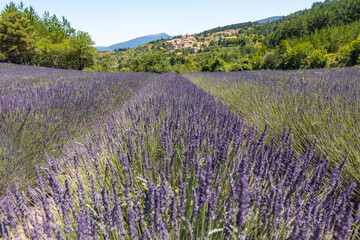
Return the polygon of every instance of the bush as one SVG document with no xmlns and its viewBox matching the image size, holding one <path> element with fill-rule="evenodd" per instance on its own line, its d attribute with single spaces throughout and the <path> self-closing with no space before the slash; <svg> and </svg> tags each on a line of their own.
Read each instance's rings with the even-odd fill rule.
<svg viewBox="0 0 360 240">
<path fill-rule="evenodd" d="M 344 46 L 339 49 L 339 53 L 338 60 L 346 66 L 353 66 L 360 63 L 359 59 L 360 55 L 360 40 L 358 39 L 359 40 L 355 40 L 348 44 Z"/>
<path fill-rule="evenodd" d="M 224 60 L 220 59 L 222 58 L 217 58 L 219 59 L 215 59 L 217 60 L 212 64 L 211 69 L 212 72 L 223 72 L 227 71 L 225 69 L 225 64 Z"/>
<path fill-rule="evenodd" d="M 2 53 L 0 51 L 0 61 L 5 61 L 6 60 L 6 56 Z"/>
<path fill-rule="evenodd" d="M 327 62 L 327 58 L 326 53 L 320 50 L 316 50 L 308 57 L 308 61 L 310 64 L 310 68 L 323 68 L 325 67 Z"/>
<path fill-rule="evenodd" d="M 356 40 L 352 42 L 350 46 L 350 62 L 351 66 L 355 65 L 360 63 L 359 59 L 360 57 L 360 40 Z"/>
<path fill-rule="evenodd" d="M 242 60 L 238 63 L 232 66 L 231 71 L 250 71 L 254 68 L 252 68 L 252 64 L 250 60 L 248 59 L 240 59 Z"/>
<path fill-rule="evenodd" d="M 168 72 L 171 70 L 169 62 L 166 60 L 164 54 L 160 52 L 155 52 L 153 53 L 148 53 L 137 57 L 131 60 L 130 66 L 129 66 L 132 71 L 137 72 L 151 72 L 163 74 L 162 73 Z"/>
<path fill-rule="evenodd" d="M 205 59 L 202 63 L 201 71 L 204 72 L 224 72 L 226 71 L 225 64 L 224 60 L 220 58 L 217 58 L 215 61 L 210 59 Z"/>
<path fill-rule="evenodd" d="M 254 70 L 259 70 L 263 68 L 264 64 L 264 57 L 262 56 L 255 56 L 252 60 L 252 66 Z"/>
<path fill-rule="evenodd" d="M 271 69 L 278 68 L 278 67 L 280 63 L 280 59 L 277 55 L 277 51 L 272 51 L 267 53 L 266 53 L 263 58 L 263 60 L 264 68 L 269 69 Z"/>
<path fill-rule="evenodd" d="M 310 62 L 308 57 L 311 56 L 314 51 L 314 49 L 313 45 L 309 42 L 306 42 L 298 44 L 296 46 L 291 49 L 290 48 L 289 54 L 285 56 L 285 63 L 286 69 L 294 69 L 305 68 L 309 68 L 311 63 Z"/>
<path fill-rule="evenodd" d="M 338 67 L 339 65 L 339 63 L 337 59 L 337 54 L 333 53 L 330 53 L 326 55 L 327 61 L 326 67 L 333 68 Z"/>
<path fill-rule="evenodd" d="M 204 61 L 203 59 L 201 66 L 202 64 L 201 71 L 204 72 L 211 72 L 212 70 L 212 66 L 213 62 L 211 60 L 207 59 L 205 59 Z"/>
</svg>

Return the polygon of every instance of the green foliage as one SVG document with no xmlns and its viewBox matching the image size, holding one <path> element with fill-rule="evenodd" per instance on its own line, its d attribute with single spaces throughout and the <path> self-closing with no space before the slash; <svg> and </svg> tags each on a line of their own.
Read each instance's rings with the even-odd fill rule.
<svg viewBox="0 0 360 240">
<path fill-rule="evenodd" d="M 36 44 L 37 54 L 35 61 L 35 63 L 41 66 L 48 67 L 65 68 L 67 67 L 63 65 L 68 61 L 66 57 L 70 51 L 69 42 L 69 40 L 65 40 L 59 43 L 52 43 L 49 39 L 45 38 L 39 40 Z"/>
<path fill-rule="evenodd" d="M 165 60 L 164 54 L 163 54 L 159 52 L 155 52 L 153 53 L 149 53 L 142 55 L 139 56 L 131 60 L 130 66 L 130 70 L 136 72 L 150 72 L 159 73 L 161 74 L 170 71 L 170 66 L 169 62 Z"/>
<path fill-rule="evenodd" d="M 339 48 L 347 44 L 356 39 L 360 34 L 360 22 L 359 20 L 349 24 L 344 24 L 332 26 L 319 30 L 315 30 L 313 33 L 296 38 L 292 38 L 288 39 L 291 45 L 293 46 L 299 43 L 305 42 L 309 42 L 313 44 L 316 49 L 323 49 L 331 53 L 335 53 L 339 51 Z"/>
<path fill-rule="evenodd" d="M 6 60 L 6 56 L 2 53 L 0 51 L 0 62 L 3 61 L 5 61 Z"/>
<path fill-rule="evenodd" d="M 348 44 L 340 48 L 338 57 L 341 63 L 345 64 L 347 66 L 353 66 L 357 64 L 360 64 L 360 38 L 357 40 L 355 40 Z"/>
<path fill-rule="evenodd" d="M 266 53 L 263 58 L 264 68 L 267 69 L 274 69 L 278 67 L 279 65 L 279 59 L 276 51 L 273 51 Z"/>
<path fill-rule="evenodd" d="M 199 35 L 208 35 L 212 33 L 214 33 L 231 29 L 235 29 L 251 27 L 251 26 L 258 25 L 258 23 L 256 22 L 248 22 L 244 23 L 228 25 L 223 27 L 219 27 L 208 30 L 200 33 Z"/>
<path fill-rule="evenodd" d="M 263 68 L 264 68 L 265 65 L 264 58 L 263 56 L 255 56 L 252 60 L 252 62 L 251 62 L 253 70 L 259 70 Z"/>
<path fill-rule="evenodd" d="M 264 56 L 269 50 L 267 46 L 263 45 L 262 45 L 258 51 L 257 50 L 256 56 Z"/>
<path fill-rule="evenodd" d="M 189 60 L 186 65 L 187 68 L 190 69 L 191 72 L 191 69 L 195 70 L 195 65 L 193 61 L 194 60 Z"/>
<path fill-rule="evenodd" d="M 96 51 L 94 47 L 91 46 L 95 43 L 91 40 L 90 34 L 86 33 L 87 32 L 78 31 L 75 35 L 69 39 L 70 45 L 70 52 L 68 56 L 68 60 L 71 65 L 70 69 L 76 69 L 81 70 L 94 64 L 95 51 Z"/>
<path fill-rule="evenodd" d="M 201 71 L 206 72 L 224 72 L 226 71 L 225 64 L 224 60 L 220 58 L 218 58 L 214 60 L 210 59 L 205 59 L 202 63 Z"/>
<path fill-rule="evenodd" d="M 314 49 L 312 44 L 308 42 L 304 42 L 304 43 L 297 44 L 294 48 L 290 48 L 287 53 L 285 53 L 283 60 L 283 67 L 284 65 L 286 69 L 292 69 L 309 68 L 310 64 L 308 58 L 313 53 Z"/>
<path fill-rule="evenodd" d="M 63 21 L 59 20 L 56 15 L 54 15 L 50 16 L 49 12 L 45 12 L 42 19 L 41 20 L 40 26 L 40 30 L 42 37 L 48 38 L 50 40 L 54 43 L 58 43 L 62 42 L 64 38 L 69 38 L 75 35 L 75 29 L 73 29 L 68 21 L 63 16 Z"/>
<path fill-rule="evenodd" d="M 1 53 L 0 60 L 23 64 L 34 64 L 47 67 L 51 67 L 73 69 L 81 70 L 87 67 L 91 67 L 94 63 L 96 49 L 90 46 L 94 44 L 88 33 L 78 31 L 72 28 L 70 23 L 64 16 L 61 21 L 55 15 L 51 15 L 46 11 L 41 19 L 32 7 L 24 8 L 23 4 L 16 5 L 11 1 L 0 14 L 0 51 Z"/>
<path fill-rule="evenodd" d="M 225 64 L 224 60 L 220 59 L 222 58 L 217 58 L 219 59 L 216 59 L 214 63 L 211 66 L 211 71 L 214 72 L 225 72 Z"/>
<path fill-rule="evenodd" d="M 232 66 L 231 71 L 249 71 L 253 70 L 252 63 L 250 59 L 244 59 L 246 58 L 242 59 L 240 59 L 242 60 L 238 63 Z"/>
<path fill-rule="evenodd" d="M 209 59 L 204 59 L 206 60 L 203 60 L 201 65 L 202 65 L 201 71 L 204 72 L 211 72 L 212 70 L 213 61 Z"/>
<path fill-rule="evenodd" d="M 280 43 L 281 40 L 287 39 L 293 37 L 300 37 L 330 26 L 334 26 L 343 24 L 347 24 L 359 20 L 360 16 L 360 0 L 342 0 L 338 1 L 326 1 L 323 3 L 318 3 L 311 9 L 292 14 L 287 17 L 279 24 L 278 29 L 271 33 L 267 42 L 273 47 Z M 291 21 L 285 21 L 291 19 Z"/>
<path fill-rule="evenodd" d="M 17 63 L 28 63 L 30 60 L 30 53 L 33 48 L 34 36 L 33 38 L 32 34 L 35 30 L 29 19 L 28 20 L 22 11 L 13 3 L 8 4 L 1 14 L 0 21 L 0 51 L 5 54 L 5 58 L 12 62 Z"/>
<path fill-rule="evenodd" d="M 324 68 L 326 66 L 327 60 L 326 53 L 323 52 L 323 51 L 316 49 L 318 50 L 314 50 L 312 54 L 309 57 L 308 55 L 308 60 L 310 64 L 310 68 Z"/>
<path fill-rule="evenodd" d="M 246 45 L 246 39 L 245 41 L 244 37 L 240 37 L 236 38 L 226 39 L 222 41 L 221 40 L 221 45 L 226 46 L 240 46 L 242 47 Z"/>
<path fill-rule="evenodd" d="M 211 46 L 215 46 L 217 42 L 215 40 L 211 40 L 209 44 Z"/>
<path fill-rule="evenodd" d="M 263 68 L 266 68 L 265 65 L 264 57 L 269 51 L 268 47 L 264 45 L 262 45 L 259 49 L 256 54 L 252 59 L 251 63 L 253 71 L 254 70 L 259 70 Z"/>
</svg>

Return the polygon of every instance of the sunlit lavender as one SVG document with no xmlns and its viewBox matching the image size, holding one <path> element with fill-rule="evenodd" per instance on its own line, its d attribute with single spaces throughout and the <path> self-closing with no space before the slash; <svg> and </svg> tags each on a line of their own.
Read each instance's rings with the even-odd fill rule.
<svg viewBox="0 0 360 240">
<path fill-rule="evenodd" d="M 269 126 L 259 128 L 255 125 L 250 125 L 228 107 L 183 77 L 176 74 L 150 75 L 146 74 L 107 74 L 61 71 L 56 74 L 47 69 L 34 69 L 42 77 L 38 83 L 22 82 L 21 78 L 27 74 L 13 74 L 19 82 L 5 89 L 2 97 L 11 96 L 22 93 L 29 85 L 31 89 L 44 88 L 45 92 L 60 83 L 77 92 L 74 97 L 61 97 L 64 90 L 60 89 L 39 100 L 23 96 L 23 102 L 30 102 L 31 109 L 39 109 L 39 116 L 52 117 L 58 116 L 62 125 L 69 121 L 74 131 L 79 128 L 84 129 L 79 133 L 71 136 L 58 147 L 59 152 L 46 149 L 44 163 L 37 161 L 32 162 L 36 178 L 33 183 L 21 188 L 15 186 L 7 189 L 1 197 L 0 208 L 0 238 L 57 239 L 348 239 L 352 236 L 356 236 L 360 218 L 356 212 L 357 207 L 351 198 L 356 185 L 342 176 L 342 170 L 349 165 L 346 157 L 337 165 L 333 165 L 314 143 L 309 144 L 301 154 L 293 148 L 296 136 L 289 126 L 274 134 L 269 134 Z M 12 114 L 26 115 L 27 108 L 19 103 L 7 105 L 9 113 L 1 109 L 4 119 L 12 119 Z M 61 106 L 69 101 L 65 107 L 51 107 L 51 96 Z M 25 130 L 37 125 L 35 119 L 33 125 L 24 125 Z M 82 95 L 87 100 L 77 104 Z M 58 134 L 67 135 L 65 127 Z M 66 111 L 77 112 L 78 118 L 74 116 Z M 39 130 L 35 129 L 29 136 L 36 135 Z M 20 71 L 27 71 L 22 67 L 14 66 Z M 17 156 L 15 150 L 12 155 Z"/>
<path fill-rule="evenodd" d="M 340 164 L 346 156 L 349 162 L 344 167 L 344 176 L 348 175 L 350 180 L 357 182 L 356 195 L 357 201 L 360 202 L 360 175 L 358 170 L 360 166 L 360 123 L 360 68 L 353 68 L 301 70 L 295 71 L 266 71 L 222 73 L 189 73 L 184 75 L 198 86 L 208 91 L 231 108 L 234 113 L 238 114 L 247 125 L 254 125 L 261 129 L 267 125 L 270 135 L 281 131 L 286 127 L 291 127 L 294 135 L 294 149 L 300 154 L 311 144 L 317 143 L 317 150 L 321 150 L 330 161 L 331 165 Z"/>
<path fill-rule="evenodd" d="M 128 73 L 118 74 L 90 73 L 74 71 L 51 69 L 45 69 L 16 65 L 0 64 L 0 71 L 0 192 L 4 192 L 4 187 L 17 182 L 24 182 L 24 180 L 35 176 L 34 165 L 45 161 L 45 154 L 60 154 L 63 146 L 75 137 L 79 140 L 84 133 L 87 126 L 92 124 L 92 120 L 105 116 L 119 107 L 138 91 L 152 75 L 138 73 L 134 74 Z"/>
</svg>

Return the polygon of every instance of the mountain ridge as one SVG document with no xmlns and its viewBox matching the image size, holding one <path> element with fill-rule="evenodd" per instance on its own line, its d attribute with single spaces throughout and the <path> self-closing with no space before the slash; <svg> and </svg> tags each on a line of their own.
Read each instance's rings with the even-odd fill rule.
<svg viewBox="0 0 360 240">
<path fill-rule="evenodd" d="M 96 47 L 98 51 L 114 51 L 115 49 L 124 48 L 128 48 L 130 49 L 145 45 L 153 41 L 164 39 L 173 38 L 173 36 L 171 36 L 163 32 L 163 33 L 152 34 L 140 37 L 139 37 L 122 42 L 113 44 L 109 46 L 94 46 Z M 262 19 L 252 22 L 254 23 L 258 22 L 259 23 L 265 23 L 269 21 L 275 21 L 283 17 L 284 16 L 273 16 L 266 18 Z M 207 31 L 209 30 L 204 30 Z"/>
<path fill-rule="evenodd" d="M 94 46 L 96 47 L 98 51 L 114 51 L 115 49 L 124 48 L 135 48 L 149 43 L 150 42 L 162 39 L 172 38 L 170 37 L 173 37 L 165 33 L 159 33 L 157 34 L 153 34 L 135 38 L 130 40 L 118 43 L 116 43 L 106 47 L 107 46 Z"/>
<path fill-rule="evenodd" d="M 274 16 L 270 17 L 267 18 L 263 19 L 261 19 L 254 22 L 263 23 L 267 23 L 269 21 L 275 21 L 282 18 L 284 16 Z"/>
</svg>

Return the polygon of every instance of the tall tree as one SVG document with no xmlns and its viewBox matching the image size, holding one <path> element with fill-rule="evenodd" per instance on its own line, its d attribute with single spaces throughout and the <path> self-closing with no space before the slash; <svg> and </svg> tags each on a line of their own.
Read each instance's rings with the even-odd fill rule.
<svg viewBox="0 0 360 240">
<path fill-rule="evenodd" d="M 21 11 L 22 5 L 18 7 L 12 1 L 10 4 L 6 5 L 5 9 L 2 11 L 0 21 L 0 50 L 11 62 L 20 63 L 30 63 L 30 55 L 34 45 L 34 37 L 32 34 L 34 31 L 34 27 L 29 19 L 25 17 L 25 14 Z"/>
<path fill-rule="evenodd" d="M 81 70 L 85 68 L 85 67 L 89 67 L 93 65 L 95 56 L 95 49 L 92 45 L 94 44 L 90 36 L 87 32 L 79 31 L 74 35 L 76 36 L 71 37 L 70 40 L 71 54 L 68 56 L 72 59 L 73 59 L 72 63 L 72 67 L 75 69 Z"/>
<path fill-rule="evenodd" d="M 55 15 L 51 15 L 46 11 L 41 18 L 31 6 L 26 8 L 23 3 L 17 4 L 10 2 L 3 10 L 0 15 L 0 61 L 7 61 L 15 63 L 28 64 L 36 64 L 41 66 L 73 69 L 77 69 L 81 70 L 94 64 L 94 57 L 96 52 L 95 48 L 90 45 L 94 44 L 89 34 L 80 31 L 76 33 L 76 29 L 72 28 L 70 22 L 63 16 L 61 20 Z"/>
</svg>

